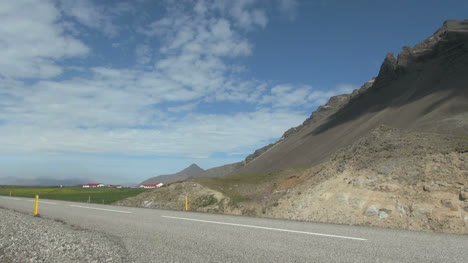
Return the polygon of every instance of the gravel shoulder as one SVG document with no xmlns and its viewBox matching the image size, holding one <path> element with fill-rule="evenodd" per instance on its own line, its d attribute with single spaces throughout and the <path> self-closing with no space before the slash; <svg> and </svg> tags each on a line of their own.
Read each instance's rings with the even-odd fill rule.
<svg viewBox="0 0 468 263">
<path fill-rule="evenodd" d="M 0 207 L 0 263 L 13 262 L 128 262 L 126 249 L 114 238 L 105 235 L 101 233 L 88 231 L 74 226 L 68 225 L 58 220 L 53 220 L 29 215 Z"/>
</svg>

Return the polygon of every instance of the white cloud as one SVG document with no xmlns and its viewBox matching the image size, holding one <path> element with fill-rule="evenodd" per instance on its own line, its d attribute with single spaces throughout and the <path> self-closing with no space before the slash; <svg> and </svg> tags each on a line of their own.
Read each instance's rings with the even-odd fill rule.
<svg viewBox="0 0 468 263">
<path fill-rule="evenodd" d="M 353 85 L 345 84 L 338 85 L 335 89 L 331 89 L 324 91 L 317 89 L 307 85 L 303 85 L 281 84 L 282 85 L 277 85 L 271 88 L 269 93 L 261 97 L 261 103 L 270 105 L 274 108 L 281 108 L 310 107 L 325 104 L 328 99 L 332 96 L 349 93 L 353 90 Z"/>
<path fill-rule="evenodd" d="M 65 58 L 86 55 L 89 50 L 83 43 L 76 39 L 64 34 L 63 29 L 57 22 L 60 18 L 60 14 L 51 1 L 19 0 L 17 1 L 1 1 L 0 6 L 0 41 L 1 45 L 0 52 L 0 76 L 8 77 L 31 78 L 46 78 L 56 76 L 61 74 L 63 70 L 55 61 Z"/>
<path fill-rule="evenodd" d="M 146 44 L 138 44 L 136 47 L 135 52 L 136 58 L 136 62 L 139 64 L 145 65 L 151 62 L 152 58 L 152 52 L 153 52 L 150 46 Z"/>
<path fill-rule="evenodd" d="M 178 113 L 179 112 L 186 112 L 194 110 L 198 105 L 197 101 L 196 103 L 191 103 L 178 106 L 170 107 L 169 106 L 167 110 L 170 112 Z"/>
<path fill-rule="evenodd" d="M 254 29 L 256 27 L 264 28 L 268 24 L 268 19 L 265 11 L 255 6 L 260 2 L 256 0 L 238 0 L 236 1 L 224 0 L 222 1 L 212 1 L 209 6 L 214 10 L 220 11 L 222 13 L 230 17 L 235 25 L 243 29 L 250 30 Z"/>
<path fill-rule="evenodd" d="M 260 111 L 251 113 L 240 113 L 233 116 L 214 114 L 207 115 L 199 114 L 191 114 L 180 120 L 163 122 L 160 129 L 133 129 L 129 128 L 115 129 L 90 128 L 86 129 L 48 127 L 44 125 L 36 124 L 9 126 L 0 126 L 0 144 L 3 152 L 25 153 L 44 152 L 60 152 L 65 150 L 74 152 L 95 153 L 115 153 L 129 155 L 142 155 L 149 154 L 154 155 L 196 157 L 207 157 L 216 152 L 223 152 L 247 154 L 246 149 L 262 146 L 267 140 L 279 137 L 284 131 L 284 127 L 290 127 L 299 124 L 306 116 L 293 112 Z"/>
<path fill-rule="evenodd" d="M 252 54 L 253 48 L 245 33 L 266 26 L 268 21 L 265 12 L 257 7 L 254 0 L 236 1 L 199 1 L 189 9 L 174 7 L 164 16 L 140 30 L 147 38 L 133 46 L 137 67 L 117 68 L 93 65 L 58 65 L 66 58 L 86 55 L 90 51 L 82 42 L 64 34 L 63 25 L 69 23 L 50 2 L 42 2 L 34 12 L 17 4 L 0 3 L 0 15 L 4 22 L 0 26 L 0 38 L 6 38 L 7 47 L 1 50 L 0 73 L 5 77 L 0 79 L 0 152 L 69 152 L 114 153 L 129 155 L 157 155 L 195 157 L 206 157 L 217 152 L 248 154 L 250 150 L 260 147 L 269 141 L 278 138 L 286 129 L 299 124 L 307 117 L 304 112 L 342 91 L 351 89 L 349 85 L 341 85 L 334 90 L 325 92 L 306 85 L 286 84 L 275 85 L 261 80 L 244 79 L 237 73 L 248 69 L 232 61 Z M 98 9 L 88 1 L 67 2 L 63 6 L 65 12 L 86 26 L 97 29 L 111 23 L 106 13 L 96 13 Z M 219 112 L 201 113 L 196 110 L 209 103 L 216 104 L 229 103 L 238 108 L 238 113 L 228 113 L 220 107 Z M 64 70 L 80 72 L 70 78 L 31 81 L 26 83 L 14 78 L 45 78 L 58 75 Z M 35 0 L 25 4 L 34 6 Z M 90 10 L 88 14 L 81 13 Z"/>
<path fill-rule="evenodd" d="M 281 13 L 285 15 L 290 19 L 295 19 L 297 11 L 298 5 L 298 4 L 297 0 L 277 0 L 278 2 L 278 8 L 280 12 Z"/>
<path fill-rule="evenodd" d="M 352 91 L 358 88 L 358 86 L 351 84 L 342 84 L 344 83 L 336 85 L 336 89 L 342 94 L 347 94 L 352 93 Z"/>
<path fill-rule="evenodd" d="M 78 22 L 90 28 L 101 31 L 110 36 L 116 36 L 120 33 L 118 27 L 113 24 L 111 17 L 107 13 L 104 8 L 100 7 L 96 5 L 92 2 L 88 0 L 75 0 L 71 1 L 65 0 L 60 1 L 61 6 L 61 10 L 68 16 L 73 17 Z M 112 11 L 119 13 L 124 12 L 124 7 L 129 5 L 117 5 Z"/>
</svg>

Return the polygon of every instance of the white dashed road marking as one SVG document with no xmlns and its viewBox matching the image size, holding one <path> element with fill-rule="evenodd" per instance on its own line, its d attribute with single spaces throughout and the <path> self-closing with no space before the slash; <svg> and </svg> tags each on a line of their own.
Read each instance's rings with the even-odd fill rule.
<svg viewBox="0 0 468 263">
<path fill-rule="evenodd" d="M 111 212 L 125 213 L 129 214 L 133 212 L 125 211 L 109 209 L 98 208 L 94 207 L 85 206 L 73 205 L 69 205 L 72 207 L 82 208 L 89 209 L 99 210 Z"/>
<path fill-rule="evenodd" d="M 8 197 L 1 197 L 4 199 L 17 200 L 23 200 L 23 199 Z"/>
<path fill-rule="evenodd" d="M 55 205 L 58 203 L 51 202 L 40 200 L 39 199 L 39 204 L 44 204 L 42 203 Z M 33 202 L 36 200 L 24 200 L 27 201 Z"/>
<path fill-rule="evenodd" d="M 177 217 L 165 216 L 161 216 L 165 218 L 166 218 L 182 220 L 193 221 L 205 223 L 209 223 L 216 224 L 234 226 L 251 228 L 277 231 L 286 232 L 311 235 L 338 238 L 356 240 L 362 241 L 366 241 L 368 239 L 353 237 L 343 236 L 327 234 L 317 233 L 302 231 L 291 230 L 275 228 L 266 227 L 250 225 L 239 224 L 222 222 L 214 221 L 203 220 L 187 218 Z"/>
</svg>

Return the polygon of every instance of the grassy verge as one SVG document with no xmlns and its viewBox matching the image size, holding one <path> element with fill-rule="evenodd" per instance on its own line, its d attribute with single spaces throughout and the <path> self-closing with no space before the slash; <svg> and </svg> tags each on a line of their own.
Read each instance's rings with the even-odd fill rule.
<svg viewBox="0 0 468 263">
<path fill-rule="evenodd" d="M 143 192 L 148 191 L 148 189 L 130 188 L 119 188 L 121 189 L 107 187 L 97 188 L 67 187 L 41 187 L 31 186 L 33 187 L 25 186 L 0 186 L 0 195 L 9 196 L 11 191 L 12 196 L 34 198 L 36 194 L 41 198 L 45 199 L 62 200 L 68 201 L 87 202 L 103 204 L 108 204 L 130 197 L 135 196 Z"/>
<path fill-rule="evenodd" d="M 254 201 L 266 193 L 271 194 L 272 191 L 276 190 L 277 185 L 275 183 L 276 181 L 289 176 L 300 173 L 306 170 L 305 168 L 297 168 L 293 169 L 288 169 L 276 172 L 264 174 L 235 174 L 222 177 L 197 179 L 197 181 L 206 187 L 219 191 L 230 198 L 232 206 L 243 202 Z"/>
</svg>

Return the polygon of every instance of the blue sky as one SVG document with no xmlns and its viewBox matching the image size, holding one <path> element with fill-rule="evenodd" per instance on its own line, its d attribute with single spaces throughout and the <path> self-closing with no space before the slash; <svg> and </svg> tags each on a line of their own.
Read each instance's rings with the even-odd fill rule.
<svg viewBox="0 0 468 263">
<path fill-rule="evenodd" d="M 85 0 L 69 1 L 1 0 L 0 5 L 0 126 L 0 184 L 30 182 L 37 178 L 71 179 L 109 183 L 137 183 L 151 176 L 176 172 L 195 162 L 204 169 L 241 160 L 256 149 L 279 138 L 286 129 L 298 125 L 331 96 L 350 92 L 375 76 L 386 53 L 397 52 L 405 45 L 411 46 L 431 35 L 447 19 L 464 19 L 468 10 L 467 1 L 393 1 L 237 0 L 97 1 Z"/>
</svg>

